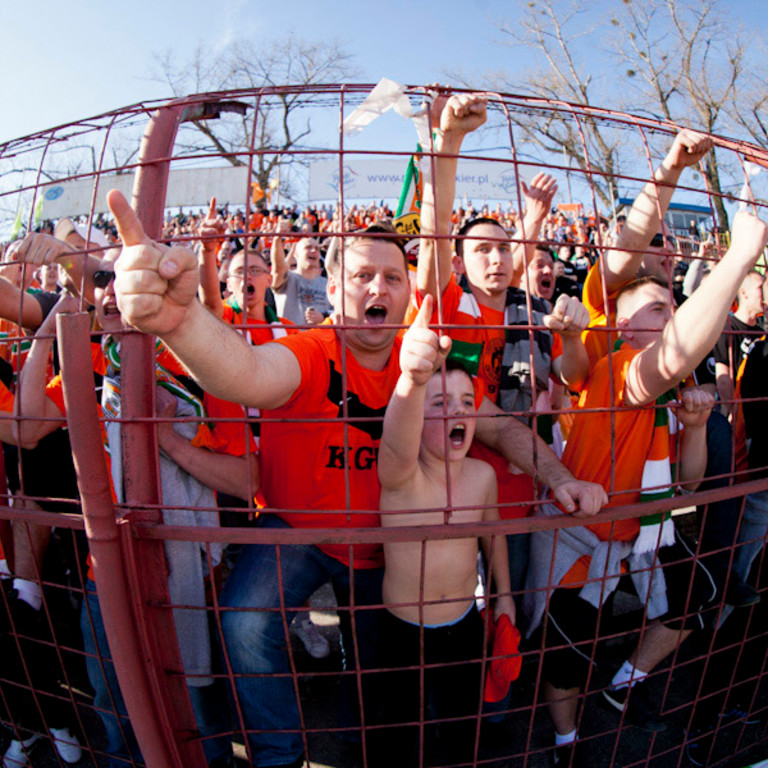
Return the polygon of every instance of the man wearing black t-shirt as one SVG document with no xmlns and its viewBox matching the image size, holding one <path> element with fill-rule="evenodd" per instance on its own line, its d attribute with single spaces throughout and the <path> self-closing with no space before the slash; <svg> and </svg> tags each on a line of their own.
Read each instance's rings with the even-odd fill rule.
<svg viewBox="0 0 768 768">
<path fill-rule="evenodd" d="M 715 346 L 717 389 L 721 404 L 721 411 L 726 416 L 730 415 L 734 389 L 739 367 L 743 359 L 748 353 L 751 347 L 763 332 L 762 326 L 758 324 L 758 318 L 762 313 L 762 294 L 763 276 L 756 270 L 746 276 L 738 292 L 738 309 L 730 314 L 723 333 Z"/>
</svg>

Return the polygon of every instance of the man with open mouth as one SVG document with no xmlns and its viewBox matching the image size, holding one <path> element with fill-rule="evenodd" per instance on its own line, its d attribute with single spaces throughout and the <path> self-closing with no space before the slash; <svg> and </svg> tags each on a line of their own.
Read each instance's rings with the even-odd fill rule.
<svg viewBox="0 0 768 768">
<path fill-rule="evenodd" d="M 182 247 L 167 248 L 150 241 L 124 197 L 114 189 L 107 197 L 125 245 L 117 266 L 117 301 L 126 320 L 140 330 L 160 336 L 209 393 L 264 410 L 261 439 L 261 474 L 263 494 L 280 513 L 260 516 L 259 525 L 273 528 L 298 527 L 330 530 L 378 526 L 379 485 L 376 476 L 376 458 L 384 410 L 399 374 L 397 337 L 410 297 L 405 253 L 395 233 L 376 226 L 336 241 L 327 259 L 328 293 L 335 323 L 252 348 L 239 335 L 211 315 L 197 300 L 198 269 L 196 256 Z M 278 556 L 274 545 L 247 545 L 222 594 L 221 606 L 241 609 L 222 613 L 223 634 L 255 761 L 265 765 L 302 765 L 303 751 L 299 712 L 286 651 L 281 606 L 287 609 L 288 621 L 316 588 L 330 579 L 340 600 L 343 638 L 352 664 L 359 669 L 371 665 L 378 611 L 358 609 L 381 602 L 382 554 L 380 545 L 335 543 L 332 538 L 322 545 L 282 545 Z M 601 487 L 578 482 L 542 444 L 536 467 L 530 430 L 511 418 L 478 418 L 476 432 L 528 472 L 538 472 L 568 508 L 595 513 L 605 499 Z M 348 606 L 354 587 L 356 645 L 352 640 Z M 501 413 L 486 398 L 478 411 L 482 417 Z M 354 675 L 343 679 L 354 686 Z"/>
</svg>

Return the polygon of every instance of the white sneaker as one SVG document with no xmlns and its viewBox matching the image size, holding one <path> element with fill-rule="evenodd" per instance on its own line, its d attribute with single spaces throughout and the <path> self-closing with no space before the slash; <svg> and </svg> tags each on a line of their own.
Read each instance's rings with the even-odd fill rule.
<svg viewBox="0 0 768 768">
<path fill-rule="evenodd" d="M 51 728 L 50 732 L 53 739 L 56 750 L 61 758 L 65 763 L 72 764 L 77 763 L 82 757 L 82 750 L 77 736 L 72 735 L 68 728 L 59 729 Z"/>
<path fill-rule="evenodd" d="M 30 764 L 26 751 L 40 738 L 40 734 L 33 734 L 31 737 L 23 741 L 16 740 L 12 740 L 3 757 L 3 768 L 22 768 Z"/>
<path fill-rule="evenodd" d="M 327 639 L 318 630 L 308 615 L 298 618 L 294 624 L 293 630 L 295 634 L 302 642 L 310 656 L 316 659 L 322 659 L 330 656 L 330 645 Z"/>
</svg>

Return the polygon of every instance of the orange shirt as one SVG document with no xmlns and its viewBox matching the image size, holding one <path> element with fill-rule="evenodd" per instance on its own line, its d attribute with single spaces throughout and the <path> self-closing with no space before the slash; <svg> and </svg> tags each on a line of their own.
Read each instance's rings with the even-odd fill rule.
<svg viewBox="0 0 768 768">
<path fill-rule="evenodd" d="M 0 382 L 0 411 L 6 413 L 12 413 L 14 409 L 14 396 L 2 382 Z"/>
<path fill-rule="evenodd" d="M 590 364 L 592 368 L 604 357 L 608 354 L 609 348 L 616 339 L 613 335 L 603 330 L 608 327 L 615 328 L 616 322 L 616 309 L 615 302 L 617 290 L 608 294 L 608 306 L 606 311 L 601 275 L 598 261 L 590 269 L 584 284 L 582 301 L 589 313 L 590 319 L 590 325 L 581 336 L 587 350 Z"/>
<path fill-rule="evenodd" d="M 624 393 L 627 372 L 632 359 L 640 352 L 625 345 L 611 355 L 611 365 L 605 356 L 593 370 L 580 398 L 579 409 L 618 407 L 613 413 L 603 412 L 574 413 L 573 424 L 562 460 L 564 464 L 578 479 L 600 483 L 609 495 L 609 507 L 639 502 L 644 465 L 652 441 L 656 406 L 632 407 L 625 406 Z M 586 526 L 601 540 L 633 541 L 640 529 L 639 519 L 633 518 Z M 580 585 L 587 579 L 590 559 L 586 556 L 579 559 L 561 581 L 561 586 Z M 612 415 L 614 420 L 615 452 L 611 450 Z M 614 398 L 611 402 L 610 389 L 611 369 L 614 377 Z M 611 470 L 614 465 L 614 483 L 611 485 Z"/>
<path fill-rule="evenodd" d="M 261 487 L 270 506 L 293 511 L 281 512 L 280 516 L 293 527 L 318 528 L 377 527 L 380 489 L 376 463 L 384 413 L 400 372 L 399 359 L 400 341 L 396 340 L 386 368 L 382 372 L 366 369 L 347 351 L 342 369 L 340 341 L 335 328 L 323 326 L 278 340 L 295 354 L 301 367 L 301 383 L 289 402 L 281 408 L 264 412 L 261 428 Z M 383 562 L 381 544 L 356 544 L 354 548 L 354 567 L 369 568 L 382 566 Z M 325 553 L 346 564 L 350 562 L 349 545 L 318 543 Z M 342 370 L 346 372 L 346 396 L 342 387 Z M 349 500 L 345 493 L 348 472 Z M 352 419 L 345 428 L 344 415 Z M 269 421 L 273 419 L 288 419 L 282 423 Z"/>
<path fill-rule="evenodd" d="M 471 295 L 465 293 L 456 281 L 455 276 L 451 276 L 450 280 L 441 298 L 442 322 L 447 325 L 459 325 L 463 327 L 445 329 L 445 333 L 451 337 L 454 343 L 454 352 L 465 350 L 468 355 L 479 355 L 479 362 L 477 376 L 484 382 L 486 394 L 493 403 L 497 402 L 505 335 L 503 328 L 504 322 L 504 311 L 495 310 L 478 304 L 480 314 L 478 316 L 470 305 Z M 430 323 L 435 324 L 440 322 L 436 304 Z M 423 298 L 417 291 L 415 298 L 417 307 L 421 306 Z M 485 326 L 500 326 L 496 328 L 489 328 Z"/>
<path fill-rule="evenodd" d="M 655 416 L 655 404 L 639 407 L 627 406 L 624 399 L 626 377 L 631 362 L 641 351 L 624 345 L 611 356 L 610 366 L 607 357 L 603 358 L 593 370 L 581 395 L 578 410 L 574 413 L 573 426 L 562 459 L 564 465 L 580 480 L 595 482 L 603 486 L 610 498 L 608 507 L 639 503 L 644 466 L 652 440 Z M 639 521 L 633 519 L 587 526 L 602 540 L 607 541 L 613 536 L 614 540 L 628 541 L 634 539 L 639 531 Z M 612 412 L 599 411 L 579 412 L 585 409 L 605 409 L 612 407 L 619 409 Z M 611 371 L 613 375 L 614 396 L 612 401 L 610 391 Z M 612 430 L 615 435 L 613 452 L 611 444 Z M 612 465 L 614 474 L 613 485 L 611 479 Z"/>
<path fill-rule="evenodd" d="M 236 310 L 228 301 L 223 303 L 223 314 L 222 318 L 225 323 L 236 326 L 248 325 L 251 341 L 254 345 L 258 345 L 266 343 L 275 339 L 274 330 L 280 329 L 280 325 L 273 327 L 266 321 L 258 320 L 247 318 L 243 321 L 243 314 L 241 310 Z M 298 329 L 294 327 L 285 327 L 284 329 L 287 334 L 291 334 L 298 333 Z M 278 318 L 280 323 L 286 326 L 293 326 L 292 322 L 284 318 Z"/>
</svg>

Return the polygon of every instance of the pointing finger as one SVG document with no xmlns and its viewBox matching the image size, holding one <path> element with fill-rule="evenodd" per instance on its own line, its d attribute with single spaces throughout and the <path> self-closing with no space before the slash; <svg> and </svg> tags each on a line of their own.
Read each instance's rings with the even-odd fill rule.
<svg viewBox="0 0 768 768">
<path fill-rule="evenodd" d="M 208 210 L 207 218 L 212 219 L 216 218 L 216 199 L 214 195 L 210 201 L 209 212 Z"/>
<path fill-rule="evenodd" d="M 124 245 L 129 246 L 144 244 L 150 244 L 151 240 L 147 236 L 139 219 L 122 193 L 112 188 L 107 195 L 107 200 L 110 210 L 114 216 L 118 232 Z"/>
<path fill-rule="evenodd" d="M 414 319 L 411 327 L 418 328 L 429 328 L 429 320 L 432 314 L 433 297 L 429 294 L 425 296 L 418 313 Z"/>
<path fill-rule="evenodd" d="M 445 360 L 446 360 L 450 352 L 452 344 L 452 339 L 448 336 L 444 335 L 439 338 L 438 344 L 438 348 L 435 363 L 435 369 L 440 368 Z"/>
</svg>

